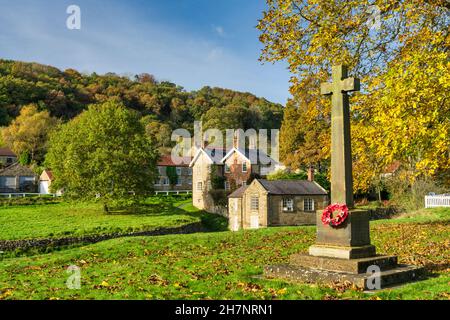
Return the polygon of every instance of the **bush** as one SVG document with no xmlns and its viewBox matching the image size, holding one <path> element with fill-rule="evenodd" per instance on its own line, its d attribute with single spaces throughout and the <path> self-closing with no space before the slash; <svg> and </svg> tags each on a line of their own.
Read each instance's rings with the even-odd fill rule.
<svg viewBox="0 0 450 320">
<path fill-rule="evenodd" d="M 393 177 L 386 181 L 386 186 L 390 195 L 390 203 L 399 209 L 406 212 L 419 210 L 424 207 L 424 197 L 431 192 L 439 193 L 443 193 L 444 189 L 436 185 L 435 181 L 428 179 L 418 179 L 411 183 L 398 177 Z"/>
<path fill-rule="evenodd" d="M 62 202 L 62 198 L 52 197 L 19 197 L 15 198 L 0 198 L 0 206 L 10 206 L 31 205 L 40 205 L 58 203 Z"/>
<path fill-rule="evenodd" d="M 215 205 L 217 206 L 226 207 L 228 202 L 227 194 L 228 196 L 228 194 L 226 190 L 221 189 L 213 189 L 208 191 L 213 200 Z"/>
</svg>

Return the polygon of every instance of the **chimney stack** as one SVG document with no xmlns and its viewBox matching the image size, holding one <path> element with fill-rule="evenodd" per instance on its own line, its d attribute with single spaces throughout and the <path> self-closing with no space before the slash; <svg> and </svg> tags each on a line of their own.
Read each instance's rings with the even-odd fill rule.
<svg viewBox="0 0 450 320">
<path fill-rule="evenodd" d="M 308 181 L 314 181 L 314 170 L 312 166 L 309 166 L 308 171 Z"/>
</svg>

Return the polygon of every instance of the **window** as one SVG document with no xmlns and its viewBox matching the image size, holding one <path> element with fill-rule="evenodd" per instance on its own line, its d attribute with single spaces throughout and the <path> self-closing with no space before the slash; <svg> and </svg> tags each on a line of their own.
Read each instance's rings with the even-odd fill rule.
<svg viewBox="0 0 450 320">
<path fill-rule="evenodd" d="M 160 177 L 156 179 L 155 182 L 155 186 L 160 186 L 161 185 L 160 182 L 161 178 Z"/>
<path fill-rule="evenodd" d="M 230 185 L 228 181 L 226 181 L 225 180 L 224 185 L 225 190 L 230 190 Z"/>
<path fill-rule="evenodd" d="M 294 211 L 294 200 L 291 198 L 284 198 L 282 201 L 282 203 L 283 211 L 287 212 L 291 212 Z"/>
<path fill-rule="evenodd" d="M 246 186 L 247 184 L 246 180 L 245 182 L 244 180 L 241 184 L 241 186 Z"/>
<path fill-rule="evenodd" d="M 181 186 L 182 185 L 182 181 L 181 177 L 178 176 L 177 179 L 177 183 L 176 184 L 177 186 Z"/>
<path fill-rule="evenodd" d="M 250 206 L 252 211 L 258 211 L 259 209 L 259 197 L 257 196 L 251 196 L 251 202 Z"/>
<path fill-rule="evenodd" d="M 225 164 L 225 173 L 230 173 L 230 166 L 227 164 Z"/>
<path fill-rule="evenodd" d="M 192 168 L 188 168 L 188 175 L 191 176 L 192 176 Z"/>
<path fill-rule="evenodd" d="M 203 189 L 203 182 L 197 182 L 197 191 L 202 191 Z"/>
<path fill-rule="evenodd" d="M 162 179 L 163 183 L 161 183 L 165 186 L 168 186 L 170 183 L 169 179 L 167 177 L 163 177 Z"/>
<path fill-rule="evenodd" d="M 16 177 L 12 176 L 4 176 L 0 177 L 0 188 L 8 188 L 15 189 L 16 187 Z"/>
<path fill-rule="evenodd" d="M 176 172 L 179 177 L 182 173 L 182 168 L 180 167 L 176 167 Z"/>
<path fill-rule="evenodd" d="M 314 200 L 312 199 L 304 199 L 304 211 L 314 211 Z"/>
<path fill-rule="evenodd" d="M 242 172 L 247 172 L 247 164 L 248 163 L 244 162 L 242 164 Z"/>
</svg>

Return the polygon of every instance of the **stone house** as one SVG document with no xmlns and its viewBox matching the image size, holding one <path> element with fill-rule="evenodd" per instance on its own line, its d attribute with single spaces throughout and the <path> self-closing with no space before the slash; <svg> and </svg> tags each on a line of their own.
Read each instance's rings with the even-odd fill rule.
<svg viewBox="0 0 450 320">
<path fill-rule="evenodd" d="M 192 168 L 189 167 L 189 164 L 192 158 L 181 158 L 181 157 L 173 159 L 170 155 L 162 155 L 157 164 L 157 169 L 159 175 L 154 184 L 155 191 L 186 191 L 192 189 Z M 175 185 L 171 185 L 167 170 L 170 167 L 174 168 L 178 179 Z"/>
<path fill-rule="evenodd" d="M 214 202 L 212 198 L 209 194 L 209 191 L 212 187 L 211 182 L 212 170 L 215 164 L 214 157 L 214 153 L 213 149 L 205 148 L 200 148 L 196 153 L 189 166 L 192 168 L 192 197 L 193 205 L 201 210 L 205 210 L 209 211 L 213 210 Z M 216 174 L 220 174 L 220 172 L 215 172 Z M 216 166 L 216 170 L 219 170 Z"/>
<path fill-rule="evenodd" d="M 18 163 L 15 163 L 1 170 L 0 171 L 0 193 L 15 193 L 19 192 L 30 193 L 37 193 L 37 184 L 38 178 L 34 172 L 30 168 L 23 166 Z"/>
<path fill-rule="evenodd" d="M 316 224 L 316 210 L 324 209 L 329 203 L 327 191 L 314 181 L 300 180 L 282 180 L 272 181 L 261 179 L 254 179 L 250 185 L 241 187 L 229 195 L 228 215 L 230 230 L 235 231 L 242 229 L 253 229 L 262 228 L 270 226 L 278 226 Z"/>
<path fill-rule="evenodd" d="M 222 189 L 226 191 L 233 191 L 242 186 L 245 186 L 252 176 L 261 178 L 281 167 L 281 165 L 272 160 L 265 154 L 254 149 L 243 149 L 235 146 L 227 150 L 221 148 L 210 146 L 197 149 L 190 166 L 193 170 L 193 184 L 192 188 L 193 200 L 193 205 L 198 208 L 210 212 L 221 213 L 222 210 L 215 205 L 210 193 L 212 189 L 212 179 L 214 175 L 218 176 L 223 178 L 224 182 Z M 264 159 L 264 162 L 269 164 L 260 164 L 259 159 Z"/>
<path fill-rule="evenodd" d="M 5 167 L 11 165 L 17 161 L 17 157 L 16 155 L 13 151 L 8 148 L 0 148 L 0 167 Z"/>
</svg>

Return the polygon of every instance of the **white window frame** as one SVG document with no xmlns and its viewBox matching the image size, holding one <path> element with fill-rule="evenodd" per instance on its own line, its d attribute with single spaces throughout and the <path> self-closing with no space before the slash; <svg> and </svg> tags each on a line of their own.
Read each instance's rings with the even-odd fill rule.
<svg viewBox="0 0 450 320">
<path fill-rule="evenodd" d="M 314 199 L 310 198 L 305 198 L 303 201 L 303 210 L 306 212 L 313 212 L 315 209 L 315 203 Z"/>
<path fill-rule="evenodd" d="M 193 171 L 192 168 L 188 168 L 188 175 L 191 176 L 193 175 Z"/>
<path fill-rule="evenodd" d="M 242 172 L 244 173 L 248 172 L 248 169 L 247 162 L 244 161 L 242 164 Z M 244 167 L 245 165 L 245 169 L 244 171 Z"/>
<path fill-rule="evenodd" d="M 225 179 L 224 186 L 225 190 L 228 190 L 226 191 L 230 190 L 230 183 L 226 180 Z"/>
<path fill-rule="evenodd" d="M 252 195 L 250 198 L 250 210 L 253 211 L 259 211 L 259 196 L 256 195 Z"/>
<path fill-rule="evenodd" d="M 283 198 L 282 200 L 282 204 L 283 212 L 293 212 L 294 210 L 294 199 L 292 198 Z"/>
<path fill-rule="evenodd" d="M 178 176 L 182 175 L 182 168 L 180 167 L 176 167 L 176 171 L 177 175 L 180 175 Z"/>
</svg>

